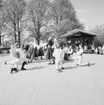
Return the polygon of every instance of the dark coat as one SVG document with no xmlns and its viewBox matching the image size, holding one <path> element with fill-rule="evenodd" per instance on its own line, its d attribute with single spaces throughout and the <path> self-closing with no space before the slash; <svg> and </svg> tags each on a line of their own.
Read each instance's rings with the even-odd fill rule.
<svg viewBox="0 0 104 105">
<path fill-rule="evenodd" d="M 44 54 L 43 47 L 40 47 L 38 52 L 38 56 L 44 56 Z"/>
<path fill-rule="evenodd" d="M 48 47 L 47 54 L 47 59 L 53 59 L 53 51 L 52 47 Z"/>
</svg>

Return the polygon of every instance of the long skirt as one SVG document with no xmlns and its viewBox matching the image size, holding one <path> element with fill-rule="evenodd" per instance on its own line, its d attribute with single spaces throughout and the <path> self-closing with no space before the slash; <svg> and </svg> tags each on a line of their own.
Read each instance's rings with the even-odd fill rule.
<svg viewBox="0 0 104 105">
<path fill-rule="evenodd" d="M 39 50 L 38 55 L 39 56 L 44 56 L 44 52 L 42 46 Z"/>
<path fill-rule="evenodd" d="M 47 59 L 53 59 L 53 50 L 50 46 L 47 51 Z"/>
<path fill-rule="evenodd" d="M 35 47 L 34 52 L 34 56 L 35 58 L 38 57 L 39 49 L 38 51 L 37 47 Z"/>
</svg>

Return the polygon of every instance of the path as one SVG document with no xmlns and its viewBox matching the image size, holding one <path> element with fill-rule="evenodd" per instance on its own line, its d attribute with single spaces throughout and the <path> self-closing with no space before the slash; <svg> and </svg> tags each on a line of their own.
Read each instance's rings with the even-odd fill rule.
<svg viewBox="0 0 104 105">
<path fill-rule="evenodd" d="M 85 67 L 80 67 L 76 68 L 72 63 L 65 63 L 64 66 L 66 69 L 61 73 L 59 73 L 55 70 L 54 65 L 47 65 L 48 62 L 46 61 L 39 62 L 37 61 L 33 63 L 26 66 L 29 69 L 26 71 L 21 71 L 17 73 L 13 74 L 10 74 L 10 66 L 5 66 L 3 63 L 6 58 L 7 60 L 7 57 L 0 57 L 0 105 L 104 105 L 104 99 L 103 101 L 104 93 L 104 69 L 103 71 L 104 65 L 104 56 L 102 55 L 84 55 L 84 62 L 90 61 L 90 63 L 92 63 L 91 67 L 83 66 Z"/>
</svg>

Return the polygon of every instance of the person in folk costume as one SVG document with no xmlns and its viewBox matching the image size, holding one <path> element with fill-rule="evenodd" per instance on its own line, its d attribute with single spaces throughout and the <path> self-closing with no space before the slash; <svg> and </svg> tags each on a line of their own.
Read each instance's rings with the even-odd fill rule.
<svg viewBox="0 0 104 105">
<path fill-rule="evenodd" d="M 29 46 L 30 44 L 30 46 L 27 52 L 27 58 L 31 59 L 29 61 L 29 63 L 33 61 L 34 57 L 34 47 L 32 42 L 30 42 Z"/>
<path fill-rule="evenodd" d="M 49 64 L 53 64 L 53 54 L 52 56 L 53 53 L 53 49 L 52 48 L 53 44 L 52 37 L 49 37 L 47 45 L 48 46 L 47 49 L 47 53 L 46 57 L 47 55 L 47 60 L 48 58 L 50 62 L 49 63 Z"/>
<path fill-rule="evenodd" d="M 25 44 L 24 48 L 26 52 L 27 52 L 30 46 L 29 44 Z"/>
<path fill-rule="evenodd" d="M 59 44 L 57 38 L 55 38 L 54 41 L 53 48 L 56 49 Z"/>
<path fill-rule="evenodd" d="M 34 59 L 37 60 L 38 58 L 38 47 L 39 49 L 37 42 L 35 38 L 33 42 L 34 50 Z"/>
<path fill-rule="evenodd" d="M 53 51 L 56 49 L 59 44 L 57 38 L 55 38 L 54 41 L 52 48 L 53 48 Z M 53 64 L 55 64 L 55 57 L 53 57 Z"/>
<path fill-rule="evenodd" d="M 42 57 L 40 58 L 43 59 L 42 56 L 44 56 L 43 43 L 41 39 L 39 46 L 39 49 L 38 56 Z"/>
<path fill-rule="evenodd" d="M 42 45 L 44 53 L 45 58 L 46 57 L 47 47 L 47 43 L 43 43 Z"/>
<path fill-rule="evenodd" d="M 102 49 L 100 45 L 98 48 L 98 54 L 102 54 Z"/>
<path fill-rule="evenodd" d="M 98 54 L 98 47 L 96 47 L 95 50 L 95 54 Z"/>
<path fill-rule="evenodd" d="M 61 45 L 57 43 L 56 48 L 54 50 L 53 55 L 55 58 L 55 69 L 59 71 L 60 73 L 61 69 L 64 69 L 62 65 L 63 63 L 64 58 L 64 54 L 65 54 L 63 49 L 61 49 Z"/>
<path fill-rule="evenodd" d="M 65 52 L 64 58 L 65 60 L 69 60 L 68 57 L 69 59 L 68 54 L 68 50 L 69 52 L 68 46 L 67 44 L 64 48 L 64 52 Z"/>
<path fill-rule="evenodd" d="M 68 52 L 69 56 L 73 54 L 73 48 L 71 44 L 69 47 L 69 51 Z"/>
<path fill-rule="evenodd" d="M 83 48 L 81 44 L 79 44 L 79 48 L 76 53 L 76 57 L 75 60 L 78 66 L 82 66 L 83 56 L 83 52 L 84 52 Z"/>
<path fill-rule="evenodd" d="M 72 45 L 69 45 L 66 53 L 67 53 L 66 60 L 69 60 L 72 54 L 73 54 L 73 50 Z"/>
<path fill-rule="evenodd" d="M 10 53 L 10 57 L 13 59 L 8 61 L 7 59 L 5 62 L 5 64 L 12 64 L 13 66 L 11 69 L 11 73 L 14 71 L 18 72 L 19 68 L 19 66 L 22 62 L 22 65 L 21 70 L 27 70 L 23 67 L 27 64 L 27 60 L 25 56 L 24 57 L 24 53 L 21 49 L 21 52 L 18 48 L 18 44 L 16 42 L 15 44 L 11 46 Z"/>
<path fill-rule="evenodd" d="M 12 64 L 13 66 L 11 69 L 11 74 L 13 70 L 17 72 L 18 70 L 18 66 L 16 62 L 18 62 L 18 61 L 20 57 L 19 53 L 16 52 L 16 48 L 17 44 L 16 43 L 13 45 L 11 45 L 10 53 L 9 57 L 10 55 L 11 60 L 7 60 L 6 59 L 5 64 Z"/>
<path fill-rule="evenodd" d="M 94 54 L 95 49 L 94 45 L 91 45 L 91 53 Z"/>
<path fill-rule="evenodd" d="M 104 44 L 102 47 L 102 53 L 104 56 Z"/>
<path fill-rule="evenodd" d="M 25 49 L 22 47 L 21 48 L 17 48 L 16 52 L 17 51 L 20 55 L 20 58 L 18 64 L 22 63 L 21 71 L 22 70 L 27 70 L 23 67 L 26 65 L 27 65 L 28 61 L 27 57 L 26 59 L 27 54 Z"/>
</svg>

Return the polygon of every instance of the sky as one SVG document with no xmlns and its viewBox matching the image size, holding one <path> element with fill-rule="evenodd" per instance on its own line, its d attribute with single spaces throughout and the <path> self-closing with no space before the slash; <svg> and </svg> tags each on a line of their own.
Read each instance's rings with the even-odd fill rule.
<svg viewBox="0 0 104 105">
<path fill-rule="evenodd" d="M 72 3 L 76 11 L 78 17 L 80 21 L 84 23 L 86 28 L 86 30 L 88 30 L 92 29 L 98 25 L 100 25 L 104 24 L 104 0 L 71 0 Z"/>
<path fill-rule="evenodd" d="M 77 15 L 77 16 L 81 22 L 85 25 L 85 29 L 88 30 L 95 28 L 97 25 L 101 25 L 104 24 L 104 12 L 103 14 L 104 10 L 104 0 L 71 0 L 72 3 L 76 11 Z M 29 1 L 31 0 L 27 0 L 25 1 Z"/>
</svg>

